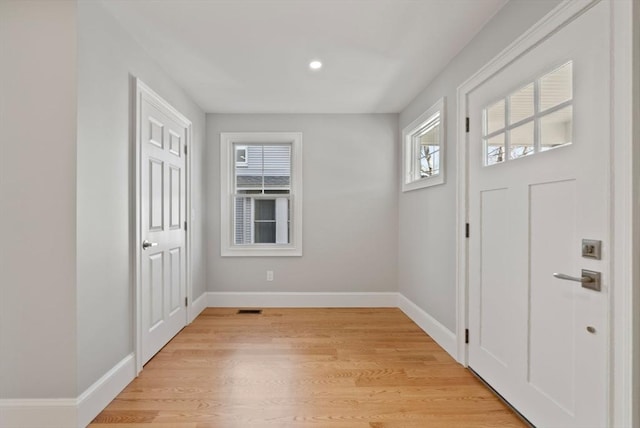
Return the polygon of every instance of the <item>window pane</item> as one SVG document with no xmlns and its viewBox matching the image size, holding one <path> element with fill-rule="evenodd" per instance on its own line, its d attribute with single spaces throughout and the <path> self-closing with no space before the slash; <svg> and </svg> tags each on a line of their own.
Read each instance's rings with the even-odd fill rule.
<svg viewBox="0 0 640 428">
<path fill-rule="evenodd" d="M 275 221 L 271 222 L 255 222 L 255 243 L 270 243 L 272 244 L 276 242 L 276 225 Z"/>
<path fill-rule="evenodd" d="M 247 162 L 243 165 L 236 162 L 235 168 L 236 184 L 236 188 L 240 191 L 244 190 L 249 191 L 262 190 L 263 186 L 262 167 L 262 151 L 263 149 L 261 145 L 251 145 L 247 146 L 243 146 L 245 148 Z"/>
<path fill-rule="evenodd" d="M 270 220 L 275 221 L 275 205 L 276 201 L 272 199 L 256 199 L 254 203 L 255 209 L 255 220 Z"/>
<path fill-rule="evenodd" d="M 248 162 L 247 161 L 247 151 L 246 147 L 242 146 L 236 146 L 235 149 L 235 155 L 236 166 L 246 166 Z"/>
<path fill-rule="evenodd" d="M 487 140 L 484 140 L 485 148 L 485 164 L 487 166 L 502 162 L 504 161 L 505 151 L 505 134 L 501 133 Z"/>
<path fill-rule="evenodd" d="M 263 154 L 264 158 L 264 176 L 265 188 L 287 188 L 290 186 L 291 166 L 291 147 L 288 145 L 270 145 L 268 146 L 264 146 Z"/>
<path fill-rule="evenodd" d="M 534 122 L 530 121 L 525 124 L 515 128 L 510 131 L 510 159 L 514 159 L 526 156 L 534 153 Z"/>
<path fill-rule="evenodd" d="M 570 62 L 546 75 L 540 79 L 540 112 L 572 99 L 572 63 Z"/>
<path fill-rule="evenodd" d="M 251 244 L 251 197 L 234 197 L 234 241 L 236 245 Z"/>
<path fill-rule="evenodd" d="M 436 119 L 430 123 L 417 134 L 418 143 L 416 147 L 418 151 L 417 155 L 418 159 L 418 170 L 416 174 L 416 179 L 434 176 L 439 174 L 440 166 L 440 135 L 441 129 L 439 115 Z"/>
<path fill-rule="evenodd" d="M 544 151 L 563 145 L 572 143 L 572 105 L 552 113 L 544 116 L 540 119 L 541 123 L 541 145 L 540 150 Z"/>
<path fill-rule="evenodd" d="M 534 85 L 530 84 L 516 92 L 509 97 L 510 107 L 509 120 L 511 125 L 534 115 Z"/>
<path fill-rule="evenodd" d="M 254 243 L 289 244 L 289 224 L 290 212 L 289 199 L 286 197 L 280 197 L 275 199 L 258 199 L 254 200 L 254 206 L 255 210 L 254 217 Z"/>
<path fill-rule="evenodd" d="M 491 106 L 486 110 L 486 118 L 487 122 L 485 135 L 489 134 L 493 132 L 501 129 L 505 127 L 505 100 L 503 99 Z"/>
</svg>

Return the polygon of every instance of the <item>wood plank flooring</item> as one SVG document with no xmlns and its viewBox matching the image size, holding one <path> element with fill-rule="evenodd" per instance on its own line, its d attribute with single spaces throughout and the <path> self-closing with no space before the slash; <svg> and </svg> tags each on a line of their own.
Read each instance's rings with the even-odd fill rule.
<svg viewBox="0 0 640 428">
<path fill-rule="evenodd" d="M 518 417 L 463 367 L 459 365 L 428 336 L 399 310 L 390 308 L 358 309 L 265 309 L 261 315 L 238 315 L 235 309 L 209 308 L 181 332 L 147 364 L 142 372 L 91 424 L 92 428 L 172 427 L 179 428 L 309 427 L 325 428 L 525 427 Z"/>
</svg>

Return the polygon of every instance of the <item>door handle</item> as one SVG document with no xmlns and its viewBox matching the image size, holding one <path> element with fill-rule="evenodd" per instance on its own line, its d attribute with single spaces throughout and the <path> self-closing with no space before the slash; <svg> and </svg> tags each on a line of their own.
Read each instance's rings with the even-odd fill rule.
<svg viewBox="0 0 640 428">
<path fill-rule="evenodd" d="M 581 277 L 576 277 L 561 273 L 553 273 L 553 276 L 558 279 L 579 282 L 582 284 L 582 287 L 596 291 L 601 291 L 601 273 L 599 272 L 582 269 L 581 273 Z"/>
<path fill-rule="evenodd" d="M 147 240 L 144 240 L 142 244 L 143 251 L 150 247 L 154 247 L 158 245 L 159 244 L 155 242 L 151 242 Z"/>
<path fill-rule="evenodd" d="M 572 281 L 584 283 L 588 283 L 593 282 L 593 278 L 587 276 L 581 277 L 576 277 L 568 275 L 561 273 L 553 273 L 554 277 L 559 279 Z"/>
</svg>

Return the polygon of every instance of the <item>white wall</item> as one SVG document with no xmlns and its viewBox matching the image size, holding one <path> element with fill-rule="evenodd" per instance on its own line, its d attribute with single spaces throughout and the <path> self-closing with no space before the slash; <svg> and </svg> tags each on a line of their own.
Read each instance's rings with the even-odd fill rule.
<svg viewBox="0 0 640 428">
<path fill-rule="evenodd" d="M 192 121 L 194 140 L 190 152 L 193 158 L 193 203 L 196 219 L 191 226 L 195 240 L 193 244 L 193 295 L 195 299 L 205 291 L 204 242 L 202 223 L 205 214 L 203 187 L 204 114 L 164 72 L 153 62 L 142 48 L 130 37 L 98 2 L 79 2 L 78 7 L 78 168 L 77 186 L 78 292 L 78 391 L 81 393 L 133 350 L 133 287 L 130 268 L 131 252 L 129 239 L 132 226 L 130 222 L 131 192 L 130 184 L 131 150 L 129 135 L 130 75 L 140 78 Z"/>
<path fill-rule="evenodd" d="M 208 221 L 207 226 L 209 291 L 348 292 L 370 292 L 397 291 L 396 259 L 397 255 L 397 174 L 396 167 L 397 115 L 234 115 L 208 114 L 207 119 L 207 181 Z M 303 257 L 273 257 L 253 258 L 220 256 L 220 199 L 219 148 L 221 132 L 256 132 L 261 131 L 294 131 L 303 133 L 303 218 Z M 267 269 L 274 271 L 274 282 L 266 282 Z"/>
<path fill-rule="evenodd" d="M 3 2 L 0 7 L 0 277 L 0 398 L 76 397 L 76 298 L 75 266 L 76 244 L 75 215 L 76 205 L 76 7 L 72 2 Z"/>
<path fill-rule="evenodd" d="M 457 108 L 456 91 L 457 87 L 558 4 L 561 0 L 511 0 L 441 73 L 400 113 L 399 126 L 401 130 L 443 96 L 446 96 L 446 184 L 400 194 L 399 199 L 399 251 L 398 255 L 399 291 L 419 306 L 447 328 L 454 332 L 456 325 L 456 292 L 455 288 L 456 228 L 464 225 L 456 225 L 456 114 Z"/>
</svg>

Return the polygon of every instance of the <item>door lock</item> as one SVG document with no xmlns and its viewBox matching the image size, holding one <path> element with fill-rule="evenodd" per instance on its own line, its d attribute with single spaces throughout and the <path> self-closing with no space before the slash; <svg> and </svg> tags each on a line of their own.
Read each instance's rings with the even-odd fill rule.
<svg viewBox="0 0 640 428">
<path fill-rule="evenodd" d="M 601 259 L 601 253 L 602 241 L 598 240 L 582 239 L 582 257 L 594 259 L 599 260 Z"/>
</svg>

